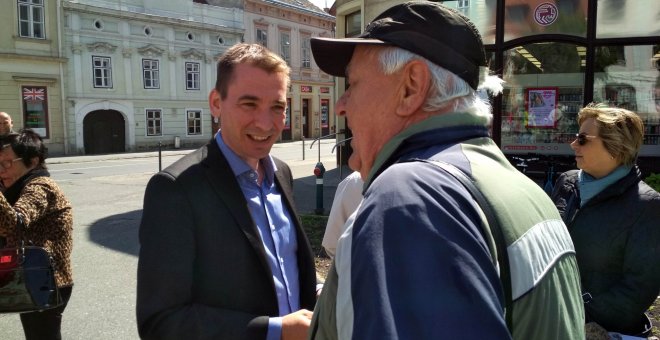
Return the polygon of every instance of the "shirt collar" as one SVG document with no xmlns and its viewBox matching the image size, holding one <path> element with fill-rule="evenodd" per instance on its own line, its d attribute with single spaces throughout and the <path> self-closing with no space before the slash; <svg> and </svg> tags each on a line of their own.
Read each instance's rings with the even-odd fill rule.
<svg viewBox="0 0 660 340">
<path fill-rule="evenodd" d="M 227 160 L 234 175 L 237 177 L 247 172 L 255 171 L 242 159 L 225 143 L 219 130 L 215 137 L 217 143 L 221 151 Z M 272 157 L 269 155 L 260 160 L 260 166 L 263 166 L 264 172 L 264 180 L 266 180 L 268 184 L 272 184 L 274 181 L 274 175 L 277 170 L 277 168 Z"/>
</svg>

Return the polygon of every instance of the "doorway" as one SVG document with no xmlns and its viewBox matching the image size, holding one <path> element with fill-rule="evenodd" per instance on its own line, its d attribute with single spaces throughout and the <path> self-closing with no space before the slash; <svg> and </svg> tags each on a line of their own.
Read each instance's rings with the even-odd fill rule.
<svg viewBox="0 0 660 340">
<path fill-rule="evenodd" d="M 310 99 L 306 98 L 302 98 L 302 130 L 303 138 L 308 137 L 313 137 L 312 133 L 311 118 L 309 112 L 310 103 Z"/>
<path fill-rule="evenodd" d="M 83 121 L 83 135 L 85 154 L 93 154 L 120 153 L 125 151 L 125 122 L 122 114 L 114 110 L 96 110 L 87 114 Z"/>
</svg>

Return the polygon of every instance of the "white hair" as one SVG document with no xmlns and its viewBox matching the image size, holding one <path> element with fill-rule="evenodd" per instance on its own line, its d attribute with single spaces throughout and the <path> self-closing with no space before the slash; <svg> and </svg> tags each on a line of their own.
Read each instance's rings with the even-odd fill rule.
<svg viewBox="0 0 660 340">
<path fill-rule="evenodd" d="M 503 91 L 503 80 L 496 76 L 490 75 L 488 67 L 480 67 L 479 85 L 476 91 L 464 80 L 452 72 L 431 62 L 425 58 L 403 49 L 396 47 L 385 47 L 377 50 L 377 54 L 382 71 L 386 74 L 392 74 L 399 70 L 412 60 L 420 60 L 426 63 L 432 75 L 431 87 L 426 100 L 422 109 L 427 112 L 444 111 L 467 112 L 488 118 L 489 122 L 492 117 L 491 108 L 486 91 L 492 95 L 497 95 Z"/>
</svg>

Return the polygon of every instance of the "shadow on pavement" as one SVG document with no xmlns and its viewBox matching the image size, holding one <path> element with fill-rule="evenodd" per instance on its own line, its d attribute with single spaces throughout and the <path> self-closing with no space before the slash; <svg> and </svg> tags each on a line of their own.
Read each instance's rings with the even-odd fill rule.
<svg viewBox="0 0 660 340">
<path fill-rule="evenodd" d="M 120 214 L 108 216 L 101 219 L 92 224 L 89 229 L 89 239 L 93 242 L 108 248 L 136 256 L 139 255 L 138 231 L 142 213 L 141 209 Z M 317 207 L 316 177 L 312 175 L 306 177 L 302 177 L 294 180 L 294 197 L 297 210 L 299 214 L 314 214 Z M 328 171 L 324 174 L 323 197 L 323 214 L 326 215 L 329 213 L 338 183 L 350 173 L 350 170 L 342 169 L 341 179 L 339 176 L 339 170 L 336 168 Z"/>
<path fill-rule="evenodd" d="M 138 257 L 139 252 L 138 231 L 142 214 L 142 210 L 136 210 L 130 212 L 109 216 L 96 221 L 89 229 L 89 239 L 93 242 L 108 248 L 130 254 Z"/>
</svg>

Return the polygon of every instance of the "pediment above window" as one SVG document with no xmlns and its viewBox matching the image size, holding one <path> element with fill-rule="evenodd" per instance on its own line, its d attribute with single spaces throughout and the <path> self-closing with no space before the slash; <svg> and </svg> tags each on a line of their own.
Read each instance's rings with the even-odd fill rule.
<svg viewBox="0 0 660 340">
<path fill-rule="evenodd" d="M 192 48 L 181 52 L 181 56 L 186 59 L 206 60 L 205 59 L 205 54 L 197 49 Z"/>
<path fill-rule="evenodd" d="M 87 47 L 90 52 L 103 53 L 108 53 L 106 54 L 114 53 L 114 52 L 117 48 L 117 46 L 111 44 L 106 42 L 94 42 L 96 43 L 91 43 L 87 44 Z"/>
<path fill-rule="evenodd" d="M 138 53 L 145 56 L 149 57 L 153 57 L 160 56 L 164 53 L 165 50 L 151 44 L 150 44 L 143 47 L 137 49 Z"/>
</svg>

